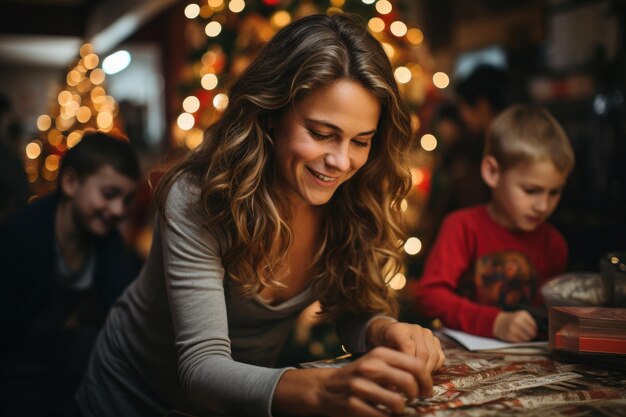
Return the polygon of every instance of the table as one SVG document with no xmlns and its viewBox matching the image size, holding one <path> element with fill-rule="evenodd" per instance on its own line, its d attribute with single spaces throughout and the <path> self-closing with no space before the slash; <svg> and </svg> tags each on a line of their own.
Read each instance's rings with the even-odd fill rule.
<svg viewBox="0 0 626 417">
<path fill-rule="evenodd" d="M 542 354 L 523 354 L 471 352 L 443 334 L 438 334 L 446 356 L 446 362 L 443 368 L 434 374 L 434 397 L 424 400 L 417 400 L 407 405 L 404 416 L 417 415 L 429 417 L 457 417 L 510 416 L 543 417 L 569 416 L 573 417 L 594 416 L 626 417 L 626 372 L 616 371 L 574 363 L 565 363 L 554 360 L 546 352 Z M 320 366 L 334 366 L 332 360 Z"/>
<path fill-rule="evenodd" d="M 521 355 L 502 353 L 486 353 L 470 352 L 445 336 L 439 335 L 447 358 L 445 366 L 434 375 L 434 397 L 425 401 L 415 401 L 408 413 L 418 412 L 422 415 L 435 417 L 478 416 L 504 416 L 508 415 L 523 416 L 626 416 L 626 373 L 574 363 L 563 363 L 552 359 L 546 354 Z"/>
</svg>

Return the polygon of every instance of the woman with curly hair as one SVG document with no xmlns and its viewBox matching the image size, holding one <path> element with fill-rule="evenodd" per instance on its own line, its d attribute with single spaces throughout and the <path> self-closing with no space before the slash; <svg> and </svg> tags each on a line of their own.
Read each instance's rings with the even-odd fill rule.
<svg viewBox="0 0 626 417">
<path fill-rule="evenodd" d="M 400 202 L 411 186 L 406 157 L 411 133 L 408 117 L 400 98 L 389 61 L 380 45 L 354 17 L 339 14 L 310 16 L 296 21 L 279 32 L 230 89 L 230 103 L 222 118 L 206 132 L 204 143 L 162 178 L 155 193 L 159 213 L 151 252 L 142 273 L 115 305 L 92 355 L 90 367 L 76 398 L 85 416 L 157 416 L 174 409 L 194 415 L 276 415 L 387 416 L 381 407 L 400 413 L 407 399 L 431 394 L 431 372 L 445 361 L 439 342 L 427 329 L 393 320 L 396 308 L 387 281 L 401 268 L 400 243 L 402 237 Z M 309 369 L 272 369 L 273 365 L 298 314 L 315 300 L 320 300 L 323 316 L 336 322 L 341 341 L 350 352 L 366 354 L 343 368 Z"/>
</svg>

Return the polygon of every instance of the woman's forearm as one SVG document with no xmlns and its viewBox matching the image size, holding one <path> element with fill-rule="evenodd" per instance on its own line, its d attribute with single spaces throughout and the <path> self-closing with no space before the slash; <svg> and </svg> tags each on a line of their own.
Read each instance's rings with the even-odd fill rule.
<svg viewBox="0 0 626 417">
<path fill-rule="evenodd" d="M 286 371 L 282 376 L 277 384 L 272 403 L 272 412 L 275 417 L 283 415 L 316 416 L 323 415 L 322 406 L 322 381 L 333 373 L 333 369 L 323 368 L 316 369 L 295 369 Z"/>
</svg>

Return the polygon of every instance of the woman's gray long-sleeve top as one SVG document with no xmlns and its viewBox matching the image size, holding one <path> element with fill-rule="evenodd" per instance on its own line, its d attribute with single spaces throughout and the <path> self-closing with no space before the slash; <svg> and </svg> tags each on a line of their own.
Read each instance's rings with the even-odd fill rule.
<svg viewBox="0 0 626 417">
<path fill-rule="evenodd" d="M 175 409 L 196 415 L 233 415 L 270 416 L 272 398 L 277 383 L 285 369 L 269 369 L 275 361 L 295 320 L 303 309 L 315 300 L 311 286 L 293 298 L 275 306 L 268 305 L 259 297 L 245 298 L 240 295 L 234 282 L 225 276 L 220 254 L 224 251 L 225 238 L 206 227 L 197 207 L 199 191 L 184 179 L 178 179 L 170 190 L 165 207 L 165 217 L 160 216 L 155 231 L 151 252 L 139 277 L 120 298 L 112 310 L 92 355 L 89 368 L 76 397 L 85 416 L 139 416 L 162 415 L 169 410 Z M 341 340 L 347 348 L 354 352 L 365 350 L 365 333 L 368 317 L 346 320 L 338 326 Z"/>
</svg>

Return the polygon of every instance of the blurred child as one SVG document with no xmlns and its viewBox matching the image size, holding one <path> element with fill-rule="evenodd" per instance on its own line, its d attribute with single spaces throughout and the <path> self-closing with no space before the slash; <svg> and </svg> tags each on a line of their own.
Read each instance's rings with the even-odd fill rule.
<svg viewBox="0 0 626 417">
<path fill-rule="evenodd" d="M 2 400 L 5 409 L 12 400 L 21 415 L 38 415 L 44 410 L 55 415 L 63 415 L 81 376 L 96 335 L 111 305 L 135 276 L 126 247 L 116 228 L 124 216 L 141 173 L 137 155 L 129 143 L 100 132 L 86 133 L 81 142 L 67 152 L 62 160 L 56 192 L 41 198 L 7 218 L 0 226 L 0 264 L 2 268 L 0 283 L 0 331 L 3 371 L 0 375 L 4 387 L 20 379 L 24 399 L 22 403 L 18 394 Z"/>
<path fill-rule="evenodd" d="M 427 316 L 440 318 L 445 326 L 481 336 L 493 337 L 512 342 L 529 341 L 538 335 L 538 325 L 529 312 L 543 303 L 537 289 L 550 278 L 563 272 L 567 263 L 567 245 L 560 233 L 545 221 L 556 208 L 568 175 L 574 166 L 574 155 L 567 138 L 559 123 L 544 109 L 518 104 L 506 110 L 495 119 L 488 134 L 481 166 L 482 177 L 491 190 L 491 201 L 487 204 L 455 211 L 445 219 L 426 263 L 418 297 L 418 304 Z"/>
</svg>

